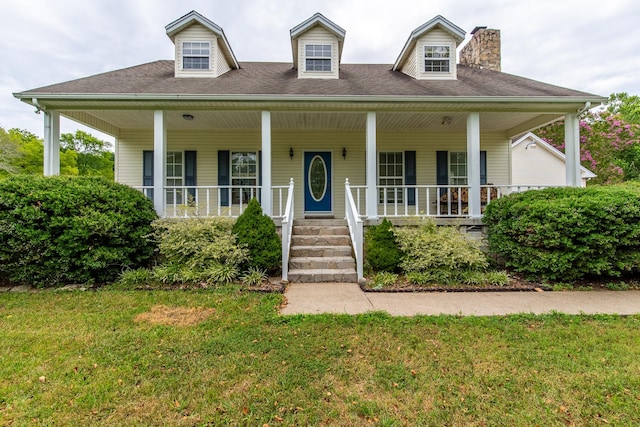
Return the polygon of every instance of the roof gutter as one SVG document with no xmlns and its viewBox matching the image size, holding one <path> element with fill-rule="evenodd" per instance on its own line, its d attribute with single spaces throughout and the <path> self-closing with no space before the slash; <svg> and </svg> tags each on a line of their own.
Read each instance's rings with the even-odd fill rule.
<svg viewBox="0 0 640 427">
<path fill-rule="evenodd" d="M 13 93 L 14 97 L 35 106 L 32 100 L 54 100 L 129 101 L 221 101 L 254 102 L 389 102 L 400 103 L 429 102 L 469 103 L 580 103 L 585 105 L 577 111 L 582 112 L 591 107 L 591 102 L 603 102 L 607 99 L 596 95 L 558 97 L 540 96 L 542 97 L 480 96 L 476 97 L 470 96 L 462 97 L 440 96 L 354 95 L 335 96 L 319 95 L 275 95 L 271 94 L 263 95 L 217 95 L 195 94 L 139 94 L 135 93 L 85 94 L 64 93 L 60 94 L 42 93 L 28 93 Z"/>
</svg>

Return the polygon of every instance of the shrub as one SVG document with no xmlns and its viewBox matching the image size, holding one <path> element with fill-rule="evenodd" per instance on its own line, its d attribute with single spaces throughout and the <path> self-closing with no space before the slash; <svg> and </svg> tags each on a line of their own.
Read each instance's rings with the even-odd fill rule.
<svg viewBox="0 0 640 427">
<path fill-rule="evenodd" d="M 0 275 L 14 283 L 32 284 L 40 287 L 74 283 L 102 283 L 114 281 L 123 269 L 144 266 L 153 255 L 155 244 L 151 236 L 151 222 L 157 218 L 151 201 L 135 189 L 95 177 L 50 177 L 16 176 L 0 182 Z"/>
<path fill-rule="evenodd" d="M 487 207 L 484 220 L 488 227 L 489 250 L 507 265 L 531 278 L 568 281 L 576 280 L 588 276 L 605 276 L 618 277 L 624 273 L 638 272 L 640 264 L 640 185 L 627 184 L 619 186 L 579 188 L 557 188 L 513 194 L 490 203 Z"/>
<path fill-rule="evenodd" d="M 256 286 L 258 285 L 268 278 L 266 271 L 255 268 L 250 268 L 249 271 L 244 274 L 241 278 L 243 284 L 250 286 Z"/>
<path fill-rule="evenodd" d="M 179 283 L 193 284 L 204 283 L 228 283 L 238 278 L 240 265 L 248 259 L 248 249 L 239 244 L 235 235 L 232 231 L 233 220 L 226 218 L 192 218 L 188 219 L 164 219 L 154 222 L 158 241 L 159 257 L 160 265 L 151 271 L 153 281 L 168 285 Z"/>
<path fill-rule="evenodd" d="M 486 257 L 479 248 L 478 243 L 467 238 L 457 227 L 449 226 L 437 227 L 433 219 L 418 227 L 405 227 L 394 230 L 402 254 L 400 266 L 406 273 L 415 272 L 425 272 L 435 270 L 445 271 L 468 270 L 483 270 L 487 268 L 488 264 Z"/>
<path fill-rule="evenodd" d="M 397 282 L 398 278 L 398 274 L 383 271 L 375 274 L 372 279 L 373 284 L 375 289 L 380 289 L 393 286 Z"/>
<path fill-rule="evenodd" d="M 237 219 L 231 230 L 237 235 L 238 242 L 248 248 L 249 252 L 249 259 L 245 266 L 248 268 L 252 267 L 271 272 L 275 272 L 281 267 L 282 255 L 281 241 L 277 233 L 275 225 L 272 219 L 268 216 L 263 214 L 262 209 L 259 203 L 256 199 L 252 199 L 245 210 Z"/>
<path fill-rule="evenodd" d="M 365 241 L 365 247 L 366 261 L 371 268 L 378 271 L 396 272 L 398 268 L 402 254 L 398 246 L 391 222 L 385 218 L 379 225 L 369 227 L 366 234 Z"/>
</svg>

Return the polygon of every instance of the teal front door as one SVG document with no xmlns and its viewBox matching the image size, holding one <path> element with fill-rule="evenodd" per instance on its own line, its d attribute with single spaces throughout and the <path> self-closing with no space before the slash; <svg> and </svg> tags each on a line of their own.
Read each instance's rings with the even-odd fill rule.
<svg viewBox="0 0 640 427">
<path fill-rule="evenodd" d="M 317 214 L 328 214 L 332 213 L 332 182 L 331 178 L 332 174 L 331 152 L 320 151 L 304 152 L 304 174 L 305 178 L 304 205 L 305 213 L 312 215 Z"/>
</svg>

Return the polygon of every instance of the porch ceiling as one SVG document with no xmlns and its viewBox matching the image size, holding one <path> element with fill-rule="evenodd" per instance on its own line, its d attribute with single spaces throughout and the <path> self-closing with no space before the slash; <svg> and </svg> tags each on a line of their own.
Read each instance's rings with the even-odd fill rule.
<svg viewBox="0 0 640 427">
<path fill-rule="evenodd" d="M 259 130 L 261 126 L 261 111 L 216 111 L 185 108 L 183 109 L 166 111 L 167 130 Z M 320 130 L 324 129 L 364 131 L 366 124 L 366 113 L 343 111 L 330 112 L 318 111 L 272 111 L 272 129 L 276 131 L 285 130 Z M 386 111 L 377 113 L 377 126 L 380 131 L 465 131 L 467 112 L 443 111 L 434 112 L 416 111 Z M 117 135 L 122 129 L 140 130 L 153 128 L 153 110 L 128 110 L 108 109 L 110 110 L 69 111 L 61 110 L 62 115 L 105 132 Z M 562 117 L 561 113 L 517 112 L 480 112 L 481 129 L 487 131 L 504 131 L 510 136 L 519 134 Z M 191 115 L 195 118 L 189 121 L 183 118 L 184 113 Z"/>
</svg>

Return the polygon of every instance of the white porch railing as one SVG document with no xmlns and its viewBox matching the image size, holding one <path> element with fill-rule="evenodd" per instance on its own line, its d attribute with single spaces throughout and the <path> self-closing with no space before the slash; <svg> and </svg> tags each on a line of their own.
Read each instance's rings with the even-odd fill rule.
<svg viewBox="0 0 640 427">
<path fill-rule="evenodd" d="M 290 251 L 292 230 L 294 218 L 294 181 L 292 177 L 289 184 L 284 214 L 281 223 L 282 257 L 282 278 L 284 281 L 288 280 L 288 266 Z"/>
<path fill-rule="evenodd" d="M 218 216 L 237 217 L 242 213 L 252 198 L 260 198 L 261 186 L 165 186 L 165 217 Z M 285 203 L 287 199 L 287 191 L 291 186 L 272 186 L 272 218 L 277 219 L 283 218 L 285 213 Z M 141 191 L 149 198 L 153 198 L 154 192 L 154 186 L 139 186 L 133 187 Z"/>
<path fill-rule="evenodd" d="M 387 217 L 442 217 L 461 218 L 468 217 L 468 195 L 470 190 L 470 186 L 442 185 L 405 185 L 403 186 L 377 186 L 378 216 Z M 482 185 L 480 191 L 481 210 L 483 213 L 487 204 L 496 199 L 512 193 L 545 188 L 545 186 L 531 185 Z M 350 186 L 350 193 L 361 219 L 366 217 L 370 214 L 366 210 L 367 190 L 365 186 Z"/>
<path fill-rule="evenodd" d="M 348 226 L 353 246 L 354 256 L 355 254 L 357 277 L 359 281 L 363 278 L 363 222 L 358 212 L 358 208 L 353 196 L 348 177 L 345 182 L 345 213 Z"/>
</svg>

